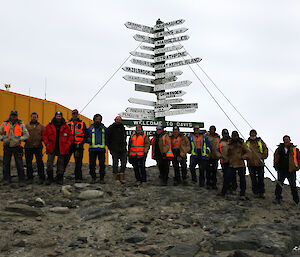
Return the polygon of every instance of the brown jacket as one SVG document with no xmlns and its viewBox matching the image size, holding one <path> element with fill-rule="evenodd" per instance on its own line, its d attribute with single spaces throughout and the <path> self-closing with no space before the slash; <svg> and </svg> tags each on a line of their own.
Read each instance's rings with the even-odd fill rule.
<svg viewBox="0 0 300 257">
<path fill-rule="evenodd" d="M 248 160 L 247 161 L 247 166 L 264 166 L 264 161 L 262 161 L 268 157 L 268 149 L 266 146 L 266 145 L 261 138 L 257 138 L 253 140 L 249 138 L 246 143 L 249 148 L 250 152 L 250 155 Z M 261 153 L 259 145 L 259 141 L 261 141 L 263 152 Z"/>
<path fill-rule="evenodd" d="M 223 163 L 227 163 L 229 162 L 228 155 L 229 141 L 230 139 L 225 140 L 227 139 L 222 138 L 220 141 L 219 146 L 219 153 L 221 157 L 220 157 L 223 162 Z"/>
<path fill-rule="evenodd" d="M 248 159 L 249 157 L 250 152 L 247 146 L 242 139 L 237 140 L 239 141 L 234 141 L 231 139 L 228 144 L 228 148 L 227 157 L 229 161 L 229 167 L 236 168 L 246 167 L 245 166 L 244 160 Z"/>
<path fill-rule="evenodd" d="M 294 152 L 292 148 L 297 147 L 292 144 L 290 145 L 289 154 L 289 160 L 288 164 L 289 172 L 294 172 L 299 170 L 300 162 L 300 155 L 299 150 L 300 149 L 296 148 L 296 156 L 294 156 Z M 283 155 L 285 150 L 284 149 L 284 145 L 285 144 L 281 143 L 276 150 L 274 154 L 274 169 L 278 171 L 284 169 L 280 166 L 284 166 L 282 164 L 282 158 L 281 158 Z"/>
<path fill-rule="evenodd" d="M 180 148 L 179 146 L 180 152 L 180 156 L 183 158 L 187 158 L 187 153 L 191 150 L 190 143 L 187 137 L 181 134 L 179 134 L 180 142 Z M 174 138 L 176 138 L 172 135 L 170 139 L 171 141 L 171 146 Z M 173 151 L 173 147 L 172 145 L 172 149 Z"/>
<path fill-rule="evenodd" d="M 158 141 L 159 147 L 161 154 L 165 154 L 167 153 L 171 146 L 171 141 L 169 136 L 164 132 L 159 136 L 159 143 Z M 154 135 L 151 141 L 152 149 L 152 158 L 155 158 L 154 153 L 155 155 L 155 139 L 157 135 Z M 163 135 L 165 135 L 165 145 L 163 142 Z"/>
<path fill-rule="evenodd" d="M 26 141 L 25 146 L 25 148 L 41 148 L 43 147 L 42 142 L 42 133 L 44 129 L 44 127 L 42 124 L 38 123 L 34 124 L 35 123 L 30 123 L 25 125 L 29 133 L 29 137 Z"/>
<path fill-rule="evenodd" d="M 16 124 L 12 124 L 10 121 L 10 128 L 9 135 L 6 137 L 3 136 L 4 130 L 3 132 L 4 126 L 4 124 L 9 121 L 7 121 L 3 123 L 2 124 L 0 127 L 0 141 L 3 141 L 3 144 L 10 147 L 15 147 L 20 146 L 21 141 L 24 141 L 28 139 L 29 138 L 29 134 L 24 123 L 20 120 L 18 120 Z M 23 126 L 22 136 L 20 137 L 16 137 L 14 133 L 15 127 L 17 123 L 22 124 Z"/>
<path fill-rule="evenodd" d="M 144 154 L 145 152 L 144 156 L 138 155 L 137 155 L 134 157 L 140 158 L 144 157 L 145 155 L 146 157 L 150 147 L 150 141 L 148 136 L 146 134 L 144 141 Z M 133 156 L 130 156 L 130 152 L 132 141 L 130 136 L 128 144 L 128 156 L 131 157 Z"/>
<path fill-rule="evenodd" d="M 216 160 L 220 159 L 221 155 L 220 157 L 219 147 L 220 137 L 216 132 L 214 136 L 213 136 L 208 133 L 207 132 L 207 136 L 211 144 L 212 149 L 210 154 L 209 157 L 210 159 L 214 159 Z"/>
</svg>

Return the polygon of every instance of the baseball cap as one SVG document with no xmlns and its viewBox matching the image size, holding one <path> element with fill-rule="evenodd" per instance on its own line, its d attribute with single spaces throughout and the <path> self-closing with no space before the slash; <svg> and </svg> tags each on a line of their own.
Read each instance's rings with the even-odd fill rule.
<svg viewBox="0 0 300 257">
<path fill-rule="evenodd" d="M 76 109 L 75 108 L 72 112 L 72 114 L 78 114 L 80 112 Z"/>
<path fill-rule="evenodd" d="M 162 130 L 164 128 L 162 126 L 158 126 L 157 125 L 156 130 Z"/>
<path fill-rule="evenodd" d="M 12 110 L 10 113 L 10 115 L 13 115 L 18 116 L 18 112 L 16 110 Z"/>
</svg>

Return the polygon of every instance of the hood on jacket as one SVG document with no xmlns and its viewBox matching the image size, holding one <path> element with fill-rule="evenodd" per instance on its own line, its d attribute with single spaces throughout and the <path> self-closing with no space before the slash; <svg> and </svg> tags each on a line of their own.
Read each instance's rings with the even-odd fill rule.
<svg viewBox="0 0 300 257">
<path fill-rule="evenodd" d="M 235 143 L 238 143 L 243 144 L 244 140 L 241 138 L 240 138 L 236 141 L 232 141 L 234 140 L 230 139 L 228 144 L 231 145 Z"/>
<path fill-rule="evenodd" d="M 247 141 L 253 141 L 257 140 L 257 141 L 261 140 L 261 137 L 256 137 L 255 139 L 251 139 L 251 137 L 249 137 Z"/>
</svg>

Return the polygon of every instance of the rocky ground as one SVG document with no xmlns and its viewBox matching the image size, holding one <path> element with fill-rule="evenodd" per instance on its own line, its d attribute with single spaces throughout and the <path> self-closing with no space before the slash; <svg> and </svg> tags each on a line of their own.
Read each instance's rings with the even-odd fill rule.
<svg viewBox="0 0 300 257">
<path fill-rule="evenodd" d="M 300 256 L 300 245 L 300 208 L 291 203 L 290 188 L 286 187 L 288 193 L 283 194 L 285 201 L 280 205 L 272 204 L 275 183 L 266 178 L 266 199 L 256 199 L 249 190 L 249 180 L 247 193 L 250 199 L 242 202 L 235 194 L 226 199 L 217 196 L 217 191 L 207 190 L 192 184 L 185 186 L 173 186 L 171 178 L 167 187 L 158 186 L 158 172 L 155 167 L 148 168 L 149 183 L 139 187 L 135 182 L 132 170 L 127 170 L 126 185 L 114 184 L 112 178 L 111 167 L 107 168 L 106 184 L 88 184 L 89 179 L 87 166 L 84 168 L 85 178 L 84 184 L 73 184 L 72 167 L 68 167 L 64 186 L 53 185 L 49 186 L 33 184 L 23 188 L 18 188 L 16 183 L 9 186 L 0 186 L 0 256 L 158 256 L 227 256 L 235 257 L 258 256 Z M 173 176 L 173 170 L 169 176 Z"/>
</svg>

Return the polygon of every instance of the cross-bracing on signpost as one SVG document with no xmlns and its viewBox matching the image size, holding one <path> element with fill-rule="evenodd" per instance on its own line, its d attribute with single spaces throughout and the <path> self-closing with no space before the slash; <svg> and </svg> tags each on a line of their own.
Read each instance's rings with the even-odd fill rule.
<svg viewBox="0 0 300 257">
<path fill-rule="evenodd" d="M 136 40 L 150 45 L 143 45 L 139 48 L 149 52 L 143 52 L 135 51 L 129 53 L 136 58 L 130 60 L 135 65 L 139 65 L 139 68 L 133 67 L 123 67 L 123 70 L 132 74 L 123 77 L 124 79 L 135 83 L 135 91 L 148 93 L 156 95 L 156 101 L 152 101 L 136 98 L 130 98 L 129 102 L 135 104 L 144 105 L 152 107 L 154 109 L 134 108 L 128 107 L 125 111 L 119 114 L 124 118 L 133 118 L 141 121 L 149 120 L 165 122 L 165 117 L 167 116 L 191 113 L 195 112 L 198 107 L 198 103 L 182 103 L 184 99 L 178 98 L 187 93 L 177 88 L 188 87 L 192 82 L 188 80 L 177 81 L 178 77 L 183 73 L 180 70 L 166 71 L 167 69 L 184 65 L 200 62 L 202 58 L 195 58 L 182 61 L 173 60 L 189 55 L 186 51 L 178 51 L 183 47 L 180 45 L 176 45 L 176 43 L 190 39 L 188 35 L 181 35 L 189 29 L 185 28 L 173 28 L 175 26 L 183 24 L 185 21 L 182 19 L 164 23 L 158 19 L 153 27 L 130 22 L 125 23 L 126 27 L 140 32 L 132 37 Z M 203 123 L 197 123 L 200 125 L 203 127 Z M 140 77 L 140 75 L 145 76 L 151 77 Z M 171 26 L 173 30 L 168 30 Z M 138 34 L 141 32 L 147 34 Z M 171 51 L 177 51 L 174 53 Z"/>
</svg>

